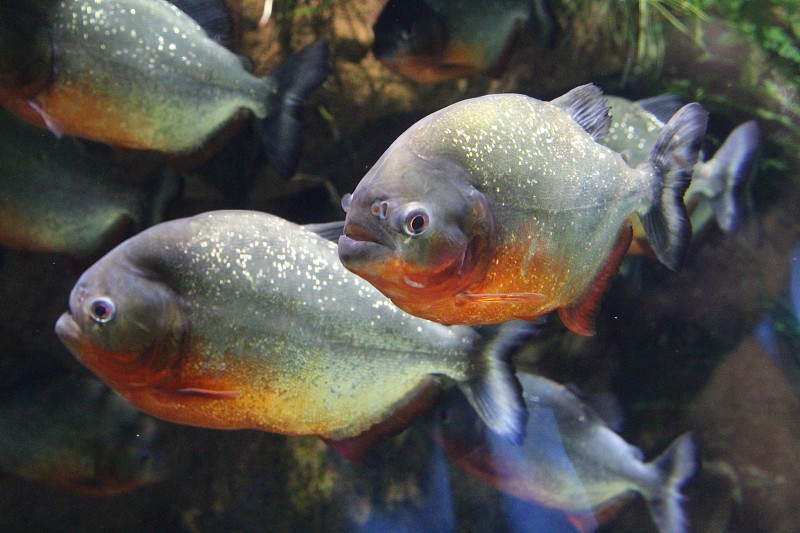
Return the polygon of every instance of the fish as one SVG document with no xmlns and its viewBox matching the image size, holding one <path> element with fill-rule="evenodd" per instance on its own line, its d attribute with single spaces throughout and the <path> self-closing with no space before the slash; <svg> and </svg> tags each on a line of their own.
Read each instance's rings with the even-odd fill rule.
<svg viewBox="0 0 800 533">
<path fill-rule="evenodd" d="M 502 72 L 510 56 L 518 23 L 525 22 L 532 37 L 542 47 L 551 47 L 556 26 L 549 2 L 545 0 L 472 0 L 455 4 L 446 0 L 388 0 L 373 26 L 374 39 L 372 46 L 373 55 L 389 68 L 412 80 L 422 83 L 437 83 L 456 78 L 474 76 L 481 73 L 496 77 Z"/>
<path fill-rule="evenodd" d="M 744 188 L 754 172 L 759 151 L 759 129 L 757 121 L 751 120 L 739 125 L 733 130 L 713 156 L 696 164 L 690 185 L 684 196 L 684 202 L 689 211 L 694 235 L 703 228 L 706 220 L 715 219 L 719 227 L 728 234 L 733 234 L 741 225 L 744 213 L 742 204 Z M 682 105 L 675 95 L 666 94 L 638 101 L 634 101 L 614 96 L 606 96 L 612 118 L 608 134 L 600 138 L 598 142 L 624 155 L 629 164 L 637 165 L 644 161 L 669 117 Z M 634 235 L 631 253 L 652 255 L 640 223 L 633 219 Z M 704 214 L 706 204 L 711 206 L 713 217 Z"/>
<path fill-rule="evenodd" d="M 81 260 L 95 259 L 115 245 L 143 228 L 163 220 L 166 209 L 181 191 L 181 178 L 171 170 L 158 168 L 157 174 L 141 185 L 128 182 L 126 172 L 107 157 L 89 150 L 72 137 L 57 139 L 45 131 L 24 122 L 5 110 L 0 109 L 0 244 L 21 251 L 54 253 Z"/>
<path fill-rule="evenodd" d="M 783 372 L 799 398 L 800 396 L 800 239 L 794 243 L 789 252 L 789 278 L 788 297 L 776 297 L 767 310 L 764 316 L 757 325 L 754 332 L 756 338 L 767 355 Z"/>
<path fill-rule="evenodd" d="M 496 433 L 518 442 L 525 412 L 509 355 L 517 340 L 529 335 L 524 326 L 508 326 L 489 341 L 467 326 L 448 327 L 405 314 L 368 284 L 342 267 L 337 257 L 336 244 L 300 226 L 266 213 L 233 210 L 211 212 L 158 224 L 120 244 L 83 273 L 70 294 L 69 309 L 56 321 L 56 334 L 76 358 L 132 404 L 153 416 L 177 423 L 217 429 L 256 429 L 280 434 L 318 436 L 347 457 L 362 458 L 374 443 L 403 429 L 437 397 L 445 377 L 455 379 Z"/>
<path fill-rule="evenodd" d="M 285 177 L 292 174 L 300 157 L 301 127 L 299 117 L 303 101 L 327 76 L 328 47 L 324 41 L 313 42 L 261 79 L 247 72 L 238 56 L 213 40 L 193 19 L 165 0 L 30 0 L 23 2 L 4 2 L 0 33 L 11 32 L 0 41 L 0 104 L 24 118 L 49 129 L 57 135 L 68 134 L 120 147 L 153 150 L 172 155 L 184 155 L 195 152 L 246 110 L 258 118 L 258 129 L 272 166 Z M 30 56 L 19 62 L 22 49 Z"/>
<path fill-rule="evenodd" d="M 71 375 L 59 375 L 39 379 L 30 383 L 21 383 L 0 392 L 0 470 L 25 479 L 74 493 L 95 496 L 107 496 L 125 493 L 146 485 L 164 480 L 169 475 L 169 466 L 156 421 L 133 407 L 96 378 Z"/>
<path fill-rule="evenodd" d="M 691 232 L 683 198 L 706 129 L 707 113 L 698 102 L 685 105 L 665 126 L 646 161 L 632 169 L 619 154 L 595 141 L 607 131 L 609 116 L 601 90 L 589 83 L 548 102 L 517 94 L 494 94 L 457 102 L 420 120 L 396 139 L 341 204 L 346 213 L 344 235 L 339 238 L 339 255 L 345 267 L 370 282 L 407 313 L 446 324 L 485 324 L 536 317 L 557 309 L 563 323 L 573 332 L 587 336 L 594 332 L 594 316 L 603 292 L 629 246 L 631 235 L 629 216 L 638 214 L 659 261 L 676 270 L 685 255 Z"/>
<path fill-rule="evenodd" d="M 455 462 L 477 478 L 514 497 L 564 511 L 579 531 L 587 531 L 609 519 L 637 493 L 644 497 L 653 520 L 661 533 L 675 533 L 687 531 L 681 487 L 696 471 L 696 452 L 693 433 L 686 433 L 676 439 L 660 456 L 649 462 L 644 461 L 642 451 L 631 445 L 607 426 L 603 419 L 568 388 L 541 376 L 525 373 L 518 373 L 529 414 L 525 438 L 521 446 L 509 445 L 488 432 L 461 395 L 454 389 L 448 390 L 430 416 L 432 437 Z"/>
</svg>

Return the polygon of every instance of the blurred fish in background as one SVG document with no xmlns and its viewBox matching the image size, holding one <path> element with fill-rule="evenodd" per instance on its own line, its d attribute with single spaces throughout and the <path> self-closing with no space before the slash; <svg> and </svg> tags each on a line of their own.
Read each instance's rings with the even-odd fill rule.
<svg viewBox="0 0 800 533">
<path fill-rule="evenodd" d="M 300 156 L 301 133 L 300 112 L 306 97 L 323 82 L 328 73 L 328 44 L 318 40 L 288 59 L 266 77 L 258 78 L 249 73 L 237 56 L 207 36 L 203 28 L 181 10 L 164 0 L 107 0 L 95 10 L 91 1 L 3 0 L 0 27 L 4 36 L 0 43 L 0 103 L 23 118 L 48 128 L 57 135 L 69 134 L 123 147 L 155 150 L 170 154 L 184 154 L 197 150 L 245 109 L 257 117 L 262 142 L 273 166 L 283 177 L 293 174 Z"/>
<path fill-rule="evenodd" d="M 534 41 L 543 47 L 550 47 L 557 27 L 548 0 L 468 0 L 460 2 L 445 0 L 388 0 L 373 26 L 374 39 L 372 49 L 374 56 L 391 69 L 415 81 L 422 83 L 436 83 L 455 78 L 474 76 L 481 73 L 496 77 L 502 72 L 512 52 L 519 23 L 524 23 Z"/>
<path fill-rule="evenodd" d="M 100 381 L 94 378 L 65 375 L 23 383 L 0 392 L 0 470 L 33 481 L 71 492 L 95 496 L 106 496 L 124 493 L 165 478 L 167 474 L 166 457 L 160 445 L 156 421 L 130 405 Z"/>
<path fill-rule="evenodd" d="M 4 110 L 0 110 L 0 244 L 19 250 L 62 254 L 80 260 L 95 259 L 126 238 L 149 226 L 162 221 L 165 210 L 181 191 L 181 179 L 172 171 L 159 166 L 143 184 L 133 184 L 125 169 L 114 163 L 113 157 L 93 151 L 76 139 L 68 137 L 57 139 L 48 132 L 23 122 Z"/>
<path fill-rule="evenodd" d="M 789 255 L 790 277 L 788 299 L 780 298 L 776 300 L 756 328 L 756 336 L 772 361 L 782 369 L 800 398 L 800 241 L 797 241 L 791 250 Z"/>
<path fill-rule="evenodd" d="M 519 373 L 529 414 L 525 439 L 519 447 L 501 440 L 483 425 L 457 390 L 449 390 L 433 413 L 433 436 L 456 462 L 478 478 L 515 497 L 565 511 L 578 531 L 592 531 L 600 524 L 609 520 L 637 493 L 644 497 L 653 519 L 661 533 L 687 532 L 680 489 L 696 470 L 695 446 L 691 434 L 681 436 L 661 455 L 650 462 L 644 462 L 642 451 L 630 445 L 614 432 L 602 418 L 567 388 L 540 376 Z"/>
<path fill-rule="evenodd" d="M 725 233 L 732 234 L 739 228 L 745 215 L 744 210 L 746 185 L 754 173 L 759 153 L 759 129 L 756 121 L 752 120 L 741 124 L 733 130 L 713 156 L 696 164 L 689 187 L 684 195 L 684 202 L 690 215 L 693 233 L 697 234 L 713 219 Z M 606 96 L 610 110 L 611 124 L 607 135 L 597 141 L 622 154 L 631 166 L 636 166 L 646 159 L 664 125 L 683 104 L 676 96 L 667 94 L 642 100 L 634 101 L 614 96 Z M 640 222 L 635 217 L 633 221 L 634 232 L 631 253 L 653 255 Z"/>
</svg>

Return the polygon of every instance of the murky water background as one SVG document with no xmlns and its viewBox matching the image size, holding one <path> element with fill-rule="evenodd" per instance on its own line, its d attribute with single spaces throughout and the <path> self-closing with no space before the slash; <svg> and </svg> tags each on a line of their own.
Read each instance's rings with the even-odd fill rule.
<svg viewBox="0 0 800 533">
<path fill-rule="evenodd" d="M 706 57 L 692 50 L 692 40 L 665 23 L 662 61 L 630 62 L 637 50 L 620 31 L 619 13 L 557 0 L 552 6 L 562 30 L 553 49 L 544 53 L 522 32 L 505 71 L 497 80 L 482 76 L 434 85 L 418 85 L 388 71 L 370 53 L 371 25 L 381 8 L 382 0 L 278 1 L 270 24 L 258 30 L 259 1 L 233 2 L 242 26 L 233 48 L 252 59 L 255 72 L 267 72 L 291 52 L 320 37 L 330 41 L 333 71 L 324 86 L 312 95 L 305 114 L 305 151 L 297 174 L 286 184 L 257 155 L 247 129 L 237 133 L 221 151 L 191 172 L 182 195 L 168 213 L 169 219 L 227 206 L 268 211 L 301 223 L 340 219 L 339 195 L 349 192 L 389 144 L 418 118 L 457 100 L 494 92 L 519 92 L 547 100 L 590 80 L 609 93 L 637 99 L 670 90 L 687 101 L 698 100 L 711 112 L 708 140 L 714 149 L 737 123 L 758 117 L 763 134 L 763 151 L 750 190 L 751 200 L 744 228 L 731 238 L 712 226 L 698 235 L 681 270 L 673 274 L 654 262 L 632 260 L 602 301 L 595 338 L 577 337 L 551 318 L 539 338 L 517 354 L 517 366 L 591 393 L 612 393 L 624 412 L 620 435 L 652 457 L 683 431 L 695 430 L 701 444 L 701 472 L 684 488 L 692 532 L 798 532 L 800 523 L 800 388 L 773 360 L 754 332 L 776 301 L 788 298 L 791 249 L 800 232 L 796 71 L 784 71 L 781 50 L 738 35 L 734 29 L 706 23 L 706 38 L 714 44 Z M 10 475 L 0 477 L 0 529 L 7 531 L 548 531 L 575 531 L 561 513 L 509 498 L 467 475 L 442 454 L 420 425 L 379 446 L 378 460 L 364 464 L 349 463 L 316 439 L 286 437 L 252 431 L 213 431 L 159 422 L 170 473 L 164 480 L 121 495 L 102 497 L 78 496 Z M 48 375 L 87 374 L 55 337 L 52 324 L 65 309 L 69 292 L 83 266 L 62 257 L 1 249 L 0 262 L 0 386 L 9 390 Z M 656 531 L 644 506 L 638 499 L 602 528 L 606 531 Z M 778 2 L 758 2 L 795 40 L 791 17 Z M 643 3 L 629 3 L 626 13 L 635 20 Z M 133 155 L 134 168 L 150 164 Z"/>
</svg>

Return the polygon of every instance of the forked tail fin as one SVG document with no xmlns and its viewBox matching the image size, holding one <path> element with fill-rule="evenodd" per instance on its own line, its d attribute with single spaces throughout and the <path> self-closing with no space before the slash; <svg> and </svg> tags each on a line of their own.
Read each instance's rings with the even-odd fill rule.
<svg viewBox="0 0 800 533">
<path fill-rule="evenodd" d="M 277 82 L 276 104 L 277 111 L 271 113 L 259 122 L 261 138 L 271 164 L 279 174 L 286 178 L 290 177 L 296 169 L 300 156 L 302 141 L 302 132 L 301 113 L 303 104 L 313 90 L 323 83 L 328 74 L 328 44 L 324 41 L 317 41 L 307 46 L 296 54 L 290 57 L 268 75 Z"/>
<path fill-rule="evenodd" d="M 691 226 L 683 200 L 684 194 L 688 188 L 694 167 L 698 160 L 700 147 L 706 130 L 708 113 L 699 103 L 692 103 L 684 106 L 670 119 L 661 132 L 647 160 L 638 166 L 643 170 L 653 172 L 656 178 L 654 184 L 654 200 L 648 212 L 640 216 L 648 240 L 660 262 L 675 271 L 682 262 L 691 239 Z"/>
</svg>

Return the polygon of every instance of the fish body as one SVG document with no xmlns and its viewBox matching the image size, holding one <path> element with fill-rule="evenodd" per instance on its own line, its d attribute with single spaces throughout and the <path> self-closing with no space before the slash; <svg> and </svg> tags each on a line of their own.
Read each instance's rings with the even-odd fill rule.
<svg viewBox="0 0 800 533">
<path fill-rule="evenodd" d="M 107 250 L 139 230 L 161 220 L 164 208 L 180 191 L 179 178 L 170 172 L 152 180 L 152 184 L 139 186 L 127 183 L 125 173 L 108 158 L 90 152 L 73 138 L 56 139 L 49 133 L 24 122 L 4 110 L 0 110 L 0 244 L 20 250 L 63 254 L 82 259 Z"/>
<path fill-rule="evenodd" d="M 521 400 L 512 368 L 470 328 L 442 326 L 403 313 L 364 281 L 348 272 L 338 261 L 335 243 L 292 223 L 262 212 L 222 211 L 161 223 L 119 245 L 83 274 L 70 295 L 70 310 L 57 321 L 56 332 L 75 356 L 133 404 L 152 415 L 183 424 L 226 429 L 251 428 L 292 435 L 317 435 L 330 442 L 357 444 L 354 438 L 370 430 L 370 436 L 381 436 L 388 425 L 403 427 L 438 394 L 441 375 L 451 376 L 489 409 L 483 413 L 498 432 L 515 439 L 519 437 Z"/>
<path fill-rule="evenodd" d="M 407 312 L 443 323 L 497 323 L 514 318 L 528 319 L 556 309 L 571 330 L 586 334 L 592 331 L 592 316 L 609 277 L 616 269 L 631 237 L 625 221 L 633 212 L 645 218 L 648 234 L 656 237 L 660 260 L 675 269 L 685 252 L 690 230 L 681 198 L 705 129 L 706 113 L 698 104 L 689 104 L 670 122 L 646 163 L 631 169 L 619 154 L 597 143 L 593 137 L 603 134 L 608 119 L 600 90 L 591 85 L 580 87 L 549 103 L 516 94 L 498 94 L 462 101 L 426 117 L 401 134 L 342 203 L 347 213 L 344 234 L 339 240 L 340 257 L 347 268 L 369 281 Z"/>
<path fill-rule="evenodd" d="M 455 3 L 444 0 L 389 0 L 373 26 L 374 40 L 372 47 L 373 54 L 388 67 L 417 82 L 434 83 L 454 78 L 471 76 L 481 73 L 498 74 L 505 65 L 517 25 L 525 21 L 533 38 L 544 46 L 549 45 L 554 32 L 555 24 L 548 2 L 543 0 L 471 0 Z"/>
<path fill-rule="evenodd" d="M 703 206 L 710 205 L 717 224 L 727 233 L 732 233 L 739 227 L 743 214 L 741 199 L 744 186 L 754 170 L 759 146 L 759 129 L 756 121 L 748 121 L 738 126 L 729 135 L 714 156 L 695 165 L 690 185 L 684 196 L 684 202 L 689 210 L 693 229 L 696 234 L 709 219 Z M 638 101 L 612 96 L 607 97 L 612 119 L 608 134 L 597 141 L 624 155 L 629 164 L 637 165 L 646 159 L 664 126 L 671 116 L 681 106 L 670 94 Z M 634 218 L 634 238 L 631 249 L 635 253 L 645 253 L 649 250 L 643 228 Z"/>
<path fill-rule="evenodd" d="M 0 395 L 0 469 L 23 478 L 77 493 L 93 495 L 110 495 L 123 493 L 164 478 L 167 473 L 164 453 L 160 446 L 156 421 L 133 407 L 97 379 L 73 376 L 58 376 L 4 390 Z"/>
<path fill-rule="evenodd" d="M 645 498 L 655 521 L 662 533 L 686 532 L 680 487 L 695 471 L 695 448 L 690 433 L 678 438 L 662 455 L 651 462 L 644 462 L 642 452 L 629 444 L 606 425 L 602 419 L 567 388 L 540 376 L 519 374 L 529 415 L 525 439 L 521 447 L 505 444 L 485 430 L 464 399 L 456 390 L 448 391 L 435 411 L 433 437 L 456 462 L 478 478 L 513 496 L 567 512 L 577 524 L 590 522 L 594 514 L 600 523 L 606 514 L 628 500 L 633 493 L 639 493 Z"/>
<path fill-rule="evenodd" d="M 45 41 L 40 56 L 25 78 L 33 78 L 24 92 L 20 90 L 19 74 L 9 67 L 0 95 L 9 95 L 1 103 L 14 112 L 59 134 L 65 133 L 123 147 L 156 150 L 174 155 L 194 151 L 243 110 L 248 110 L 261 121 L 264 143 L 277 170 L 290 174 L 298 158 L 299 126 L 293 110 L 327 75 L 327 46 L 321 42 L 309 46 L 266 77 L 258 78 L 245 71 L 240 58 L 207 36 L 206 32 L 193 19 L 165 0 L 28 0 L 13 8 L 4 20 L 10 27 L 23 18 L 29 29 L 29 43 Z M 22 37 L 4 44 L 0 57 L 13 57 Z"/>
</svg>

